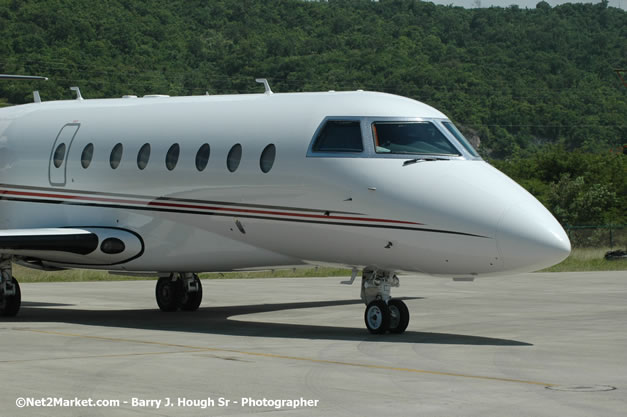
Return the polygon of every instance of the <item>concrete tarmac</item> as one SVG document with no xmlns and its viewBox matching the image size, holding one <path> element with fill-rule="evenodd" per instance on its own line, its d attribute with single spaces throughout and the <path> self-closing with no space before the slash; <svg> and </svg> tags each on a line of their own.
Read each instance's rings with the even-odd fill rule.
<svg viewBox="0 0 627 417">
<path fill-rule="evenodd" d="M 23 306 L 17 318 L 0 318 L 0 416 L 233 416 L 261 414 L 265 416 L 569 416 L 624 416 L 627 412 L 627 272 L 582 273 L 538 273 L 465 282 L 418 276 L 404 276 L 392 295 L 405 299 L 412 317 L 407 331 L 401 335 L 370 335 L 365 328 L 358 281 L 352 286 L 340 285 L 340 278 L 204 280 L 204 300 L 198 312 L 162 313 L 156 307 L 153 281 L 22 284 Z M 89 401 L 112 400 L 109 407 L 86 407 Z"/>
</svg>

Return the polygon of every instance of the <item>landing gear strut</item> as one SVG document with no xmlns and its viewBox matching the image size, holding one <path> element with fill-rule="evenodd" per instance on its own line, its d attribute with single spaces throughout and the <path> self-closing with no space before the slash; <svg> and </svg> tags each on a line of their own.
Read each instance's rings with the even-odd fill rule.
<svg viewBox="0 0 627 417">
<path fill-rule="evenodd" d="M 409 311 L 406 305 L 402 300 L 396 299 L 391 299 L 391 288 L 400 286 L 398 277 L 391 272 L 385 271 L 379 271 L 371 269 L 364 269 L 362 277 L 361 290 L 361 298 L 367 306 L 365 311 L 364 318 L 366 326 L 371 333 L 376 334 L 382 334 L 388 331 L 392 333 L 403 333 L 406 329 L 408 325 L 410 316 Z"/>
<path fill-rule="evenodd" d="M 202 302 L 202 284 L 197 274 L 187 273 L 174 273 L 168 276 L 160 277 L 157 282 L 155 293 L 158 306 L 162 311 L 171 312 L 180 309 L 184 311 L 196 311 Z"/>
<path fill-rule="evenodd" d="M 10 258 L 4 258 L 0 260 L 0 316 L 11 317 L 16 316 L 20 308 L 21 302 L 21 292 L 19 284 L 16 279 L 12 275 L 12 266 Z"/>
</svg>

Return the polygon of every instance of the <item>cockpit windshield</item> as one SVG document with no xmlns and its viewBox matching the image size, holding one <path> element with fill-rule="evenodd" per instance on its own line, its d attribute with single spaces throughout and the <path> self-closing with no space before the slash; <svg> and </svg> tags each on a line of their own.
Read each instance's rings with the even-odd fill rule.
<svg viewBox="0 0 627 417">
<path fill-rule="evenodd" d="M 380 154 L 408 154 L 431 155 L 440 155 L 461 156 L 460 152 L 450 142 L 432 122 L 374 122 L 372 126 L 376 152 Z"/>
</svg>

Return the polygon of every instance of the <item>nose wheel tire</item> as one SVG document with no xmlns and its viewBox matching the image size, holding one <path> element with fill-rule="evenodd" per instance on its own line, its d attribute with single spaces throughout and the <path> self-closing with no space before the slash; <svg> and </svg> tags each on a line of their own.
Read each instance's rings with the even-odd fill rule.
<svg viewBox="0 0 627 417">
<path fill-rule="evenodd" d="M 156 297 L 157 303 L 160 309 L 165 312 L 170 312 L 175 311 L 179 308 L 180 292 L 180 286 L 179 282 L 174 280 L 170 277 L 162 277 L 158 279 L 156 286 Z"/>
<path fill-rule="evenodd" d="M 410 317 L 408 308 L 405 303 L 401 300 L 393 299 L 388 302 L 388 306 L 390 313 L 390 319 L 389 330 L 391 333 L 395 333 L 399 334 L 404 332 L 408 325 Z"/>
<path fill-rule="evenodd" d="M 367 305 L 364 317 L 366 326 L 371 333 L 376 334 L 383 334 L 388 330 L 390 323 L 390 311 L 387 304 L 382 300 L 374 300 Z"/>
<path fill-rule="evenodd" d="M 15 288 L 15 294 L 8 296 L 2 295 L 2 303 L 0 309 L 0 315 L 6 317 L 12 317 L 16 316 L 20 308 L 21 304 L 21 292 L 19 284 L 15 278 L 12 278 L 12 283 Z"/>
<path fill-rule="evenodd" d="M 188 292 L 184 294 L 182 299 L 181 306 L 181 310 L 186 311 L 194 311 L 198 309 L 201 303 L 202 299 L 202 285 L 200 280 L 198 276 L 194 274 L 194 280 L 197 287 L 197 291 L 193 292 Z"/>
</svg>

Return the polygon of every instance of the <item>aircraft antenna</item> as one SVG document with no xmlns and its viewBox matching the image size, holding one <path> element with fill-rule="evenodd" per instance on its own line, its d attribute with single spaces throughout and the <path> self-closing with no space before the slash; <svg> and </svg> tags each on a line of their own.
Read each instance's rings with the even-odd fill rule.
<svg viewBox="0 0 627 417">
<path fill-rule="evenodd" d="M 75 91 L 77 96 L 76 99 L 79 100 L 84 100 L 81 94 L 79 87 L 75 86 L 71 87 L 70 86 L 70 90 Z"/>
<path fill-rule="evenodd" d="M 265 91 L 264 93 L 268 95 L 274 94 L 273 93 L 266 78 L 257 78 L 255 81 L 264 85 Z"/>
<path fill-rule="evenodd" d="M 47 77 L 37 76 L 19 75 L 1 74 L 0 74 L 0 79 L 19 80 L 48 80 L 48 78 Z"/>
<path fill-rule="evenodd" d="M 45 81 L 49 79 L 46 77 L 40 76 L 18 75 L 4 74 L 0 74 L 0 79 L 11 80 L 43 80 Z M 33 91 L 34 103 L 41 103 L 41 98 L 38 90 Z"/>
</svg>

